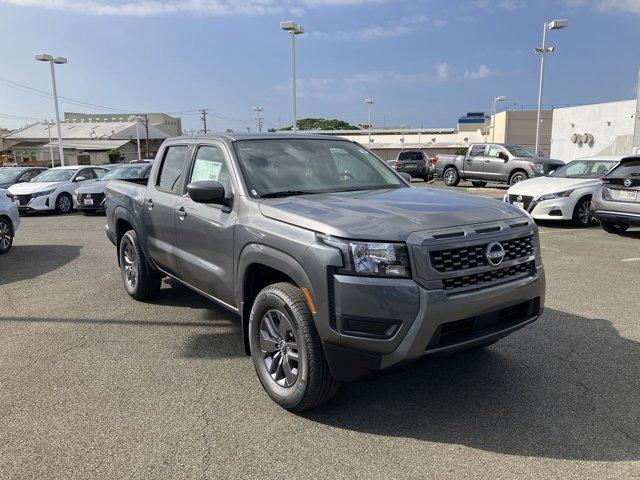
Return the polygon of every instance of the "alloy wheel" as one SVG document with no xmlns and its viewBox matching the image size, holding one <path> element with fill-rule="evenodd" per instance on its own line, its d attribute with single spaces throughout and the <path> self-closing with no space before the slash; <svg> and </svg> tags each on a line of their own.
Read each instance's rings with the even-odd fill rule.
<svg viewBox="0 0 640 480">
<path fill-rule="evenodd" d="M 593 219 L 590 209 L 590 201 L 586 201 L 581 203 L 578 212 L 578 217 L 580 221 L 583 225 L 590 225 Z"/>
<path fill-rule="evenodd" d="M 123 254 L 123 264 L 124 270 L 125 280 L 127 284 L 131 290 L 135 290 L 137 285 L 138 277 L 138 268 L 135 255 L 134 249 L 132 244 L 129 241 L 125 246 Z"/>
<path fill-rule="evenodd" d="M 514 185 L 523 181 L 527 179 L 526 178 L 524 175 L 520 174 L 515 174 L 512 178 L 511 186 L 512 185 Z"/>
<path fill-rule="evenodd" d="M 297 337 L 290 320 L 281 312 L 277 310 L 270 310 L 265 313 L 261 321 L 259 335 L 259 342 L 264 365 L 271 378 L 279 385 L 283 387 L 291 387 L 296 383 L 299 373 L 299 355 Z"/>
<path fill-rule="evenodd" d="M 61 212 L 66 213 L 72 210 L 72 202 L 70 198 L 66 195 L 64 195 L 59 198 L 58 203 L 59 208 Z"/>
<path fill-rule="evenodd" d="M 0 250 L 6 250 L 10 247 L 11 241 L 11 231 L 9 225 L 4 221 L 0 223 Z"/>
<path fill-rule="evenodd" d="M 448 170 L 445 174 L 445 183 L 448 185 L 450 185 L 454 183 L 455 182 L 455 178 L 456 176 L 454 171 L 452 170 Z"/>
</svg>

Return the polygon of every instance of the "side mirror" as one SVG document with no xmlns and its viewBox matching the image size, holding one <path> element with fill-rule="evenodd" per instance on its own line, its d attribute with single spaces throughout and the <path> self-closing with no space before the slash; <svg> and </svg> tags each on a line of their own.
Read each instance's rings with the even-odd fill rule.
<svg viewBox="0 0 640 480">
<path fill-rule="evenodd" d="M 74 181 L 77 182 L 81 182 L 86 180 L 86 178 L 82 176 L 78 176 L 80 177 L 76 177 Z"/>
<path fill-rule="evenodd" d="M 410 184 L 411 184 L 411 175 L 405 172 L 398 172 L 398 173 L 404 180 Z"/>
<path fill-rule="evenodd" d="M 220 204 L 227 205 L 227 200 L 225 197 L 225 190 L 223 185 L 217 181 L 207 180 L 209 181 L 199 181 L 193 182 L 187 185 L 187 194 L 195 203 L 212 204 Z"/>
<path fill-rule="evenodd" d="M 505 161 L 508 161 L 509 159 L 508 155 L 507 154 L 503 152 L 499 152 L 497 156 Z"/>
</svg>

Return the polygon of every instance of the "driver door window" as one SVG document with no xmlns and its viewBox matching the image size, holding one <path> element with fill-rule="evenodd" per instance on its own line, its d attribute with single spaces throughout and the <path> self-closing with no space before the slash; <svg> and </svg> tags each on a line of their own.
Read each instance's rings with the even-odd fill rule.
<svg viewBox="0 0 640 480">
<path fill-rule="evenodd" d="M 222 184 L 228 194 L 230 190 L 230 180 L 229 173 L 223 152 L 217 146 L 203 146 L 198 148 L 188 183 L 199 181 L 217 181 Z"/>
</svg>

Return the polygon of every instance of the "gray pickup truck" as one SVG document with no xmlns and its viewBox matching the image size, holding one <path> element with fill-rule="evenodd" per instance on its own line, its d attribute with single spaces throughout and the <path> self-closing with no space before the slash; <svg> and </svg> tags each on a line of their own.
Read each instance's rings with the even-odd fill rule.
<svg viewBox="0 0 640 480">
<path fill-rule="evenodd" d="M 489 182 L 505 183 L 513 185 L 532 177 L 547 175 L 564 164 L 564 162 L 536 156 L 529 148 L 516 145 L 506 145 L 491 143 L 483 143 L 479 144 L 471 144 L 465 155 L 437 155 L 434 160 L 434 172 L 435 176 L 441 177 L 447 186 L 457 186 L 461 180 L 470 180 L 475 187 L 484 187 Z"/>
<path fill-rule="evenodd" d="M 164 141 L 146 186 L 112 180 L 106 187 L 107 235 L 116 247 L 124 285 L 130 296 L 141 301 L 158 294 L 163 277 L 170 277 L 239 315 L 246 353 L 251 356 L 259 379 L 269 396 L 284 408 L 297 412 L 330 400 L 340 384 L 425 356 L 486 346 L 539 318 L 545 302 L 545 279 L 536 224 L 520 209 L 502 202 L 439 189 L 413 188 L 394 170 L 359 144 L 347 140 L 308 135 L 235 135 L 182 136 Z"/>
</svg>

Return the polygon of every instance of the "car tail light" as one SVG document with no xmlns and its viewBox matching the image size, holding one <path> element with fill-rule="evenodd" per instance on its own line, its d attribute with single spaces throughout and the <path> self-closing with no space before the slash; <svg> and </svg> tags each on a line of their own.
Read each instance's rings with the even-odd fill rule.
<svg viewBox="0 0 640 480">
<path fill-rule="evenodd" d="M 431 164 L 435 166 L 437 163 L 439 159 L 439 158 L 437 155 L 431 159 Z"/>
</svg>

